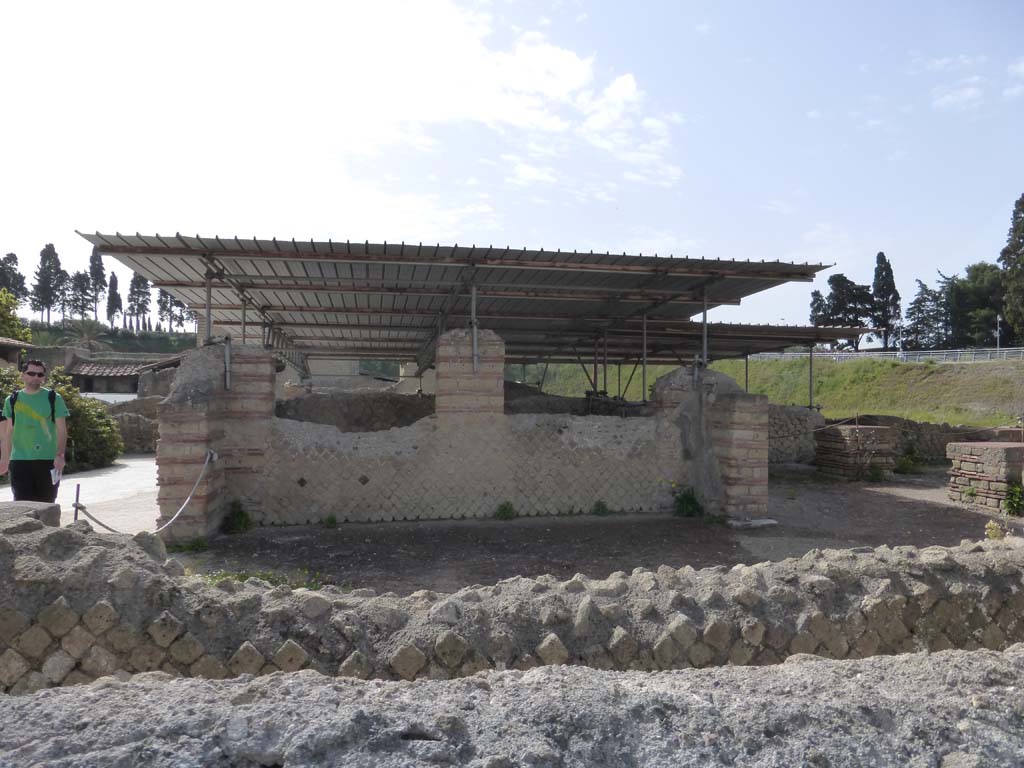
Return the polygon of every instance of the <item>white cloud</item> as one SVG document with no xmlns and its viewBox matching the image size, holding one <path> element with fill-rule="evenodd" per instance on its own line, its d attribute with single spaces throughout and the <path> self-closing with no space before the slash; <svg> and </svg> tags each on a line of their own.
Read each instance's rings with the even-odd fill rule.
<svg viewBox="0 0 1024 768">
<path fill-rule="evenodd" d="M 952 110 L 966 111 L 979 107 L 984 99 L 984 78 L 973 76 L 974 77 L 963 78 L 950 85 L 937 87 L 932 92 L 932 106 L 937 109 L 945 111 Z"/>
<path fill-rule="evenodd" d="M 805 111 L 805 117 L 813 120 L 822 118 L 822 112 L 816 108 Z"/>
<path fill-rule="evenodd" d="M 694 29 L 698 34 L 702 36 L 709 36 L 712 30 L 712 25 L 707 22 L 703 22 L 696 25 Z"/>
<path fill-rule="evenodd" d="M 1008 74 L 1012 77 L 1024 79 L 1024 57 L 1021 58 L 1007 67 Z"/>
<path fill-rule="evenodd" d="M 511 165 L 511 175 L 506 177 L 506 182 L 519 187 L 525 187 L 540 183 L 545 184 L 554 183 L 559 179 L 553 168 L 536 166 L 525 162 L 519 157 L 514 155 L 503 155 L 502 159 Z"/>
<path fill-rule="evenodd" d="M 936 72 L 945 73 L 965 71 L 979 68 L 988 62 L 988 57 L 984 55 L 974 55 L 960 54 L 953 56 L 928 58 L 916 52 L 911 59 L 911 73 L 916 74 L 924 72 Z"/>
<path fill-rule="evenodd" d="M 1004 89 L 1002 93 L 1003 99 L 1009 101 L 1017 98 L 1024 94 L 1024 84 L 1009 87 Z"/>
<path fill-rule="evenodd" d="M 771 200 L 761 206 L 761 209 L 773 213 L 784 215 L 789 215 L 793 213 L 797 210 L 795 206 L 788 202 L 780 200 Z"/>
</svg>

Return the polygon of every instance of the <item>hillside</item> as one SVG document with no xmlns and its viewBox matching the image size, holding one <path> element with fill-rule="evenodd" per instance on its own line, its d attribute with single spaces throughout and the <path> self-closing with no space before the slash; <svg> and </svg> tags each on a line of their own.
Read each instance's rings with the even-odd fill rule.
<svg viewBox="0 0 1024 768">
<path fill-rule="evenodd" d="M 965 364 L 903 363 L 875 359 L 837 363 L 823 355 L 815 360 L 815 400 L 828 418 L 844 418 L 858 413 L 900 416 L 920 421 L 985 426 L 1015 424 L 1024 409 L 1024 362 L 1006 361 Z M 806 359 L 793 360 L 755 361 L 750 362 L 750 392 L 766 394 L 773 403 L 805 405 L 808 400 L 808 365 Z M 554 394 L 579 396 L 587 387 L 586 378 L 579 366 L 562 365 L 550 367 L 544 389 Z M 744 368 L 742 359 L 714 363 L 712 367 L 743 383 Z M 638 369 L 627 393 L 630 399 L 640 399 L 640 373 Z M 670 368 L 652 365 L 647 376 L 649 384 Z M 616 393 L 616 369 L 609 370 L 609 391 Z M 530 365 L 527 369 L 527 380 L 535 384 L 540 374 Z M 521 379 L 520 366 L 510 366 L 509 374 Z M 624 384 L 632 367 L 624 367 L 622 376 Z"/>
</svg>

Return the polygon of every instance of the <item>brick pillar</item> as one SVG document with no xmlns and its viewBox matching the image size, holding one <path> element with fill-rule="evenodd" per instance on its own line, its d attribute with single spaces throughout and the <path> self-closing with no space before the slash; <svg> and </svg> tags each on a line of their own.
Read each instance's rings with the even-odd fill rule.
<svg viewBox="0 0 1024 768">
<path fill-rule="evenodd" d="M 838 425 L 815 431 L 815 463 L 822 474 L 829 477 L 848 480 L 876 480 L 891 479 L 895 465 L 896 434 L 892 428 L 886 427 L 847 425 Z"/>
<path fill-rule="evenodd" d="M 949 473 L 949 497 L 953 500 L 997 510 L 1010 511 L 1006 509 L 1008 491 L 1011 485 L 1020 485 L 1024 477 L 1024 443 L 1014 442 L 994 442 L 990 443 L 948 443 L 947 456 L 952 463 Z"/>
<path fill-rule="evenodd" d="M 769 407 L 766 396 L 719 392 L 715 394 L 708 413 L 712 452 L 719 469 L 723 490 L 723 512 L 728 516 L 740 518 L 753 518 L 766 516 L 768 509 L 768 456 Z"/>
<path fill-rule="evenodd" d="M 505 356 L 504 343 L 498 335 L 488 330 L 478 330 L 478 371 L 473 371 L 472 333 L 470 329 L 457 329 L 445 333 L 439 338 L 435 357 L 436 371 L 436 413 L 440 416 L 446 414 L 502 414 L 504 410 L 504 364 Z"/>
<path fill-rule="evenodd" d="M 249 514 L 257 518 L 261 512 L 261 500 L 256 481 L 263 469 L 275 407 L 275 359 L 269 351 L 254 345 L 232 345 L 230 390 L 225 393 L 223 428 L 218 450 L 222 461 L 225 480 L 225 496 L 227 503 L 238 499 Z"/>
<path fill-rule="evenodd" d="M 187 498 L 201 472 L 209 450 L 216 448 L 222 434 L 223 395 L 223 347 L 210 346 L 187 353 L 183 359 L 170 394 L 159 406 L 159 438 L 156 451 L 159 515 L 157 526 L 162 525 L 172 518 Z M 173 525 L 160 534 L 168 542 L 184 542 L 213 533 L 220 521 L 219 513 L 222 500 L 224 480 L 221 462 L 211 461 L 190 502 Z"/>
</svg>

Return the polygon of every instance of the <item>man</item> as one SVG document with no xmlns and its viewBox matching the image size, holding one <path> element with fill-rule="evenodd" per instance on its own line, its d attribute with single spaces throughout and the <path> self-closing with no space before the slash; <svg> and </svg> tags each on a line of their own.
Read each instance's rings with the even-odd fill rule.
<svg viewBox="0 0 1024 768">
<path fill-rule="evenodd" d="M 30 360 L 23 367 L 21 375 L 24 388 L 6 398 L 3 405 L 0 427 L 0 476 L 10 471 L 14 500 L 52 502 L 56 499 L 59 483 L 59 475 L 64 469 L 67 434 L 66 421 L 69 412 L 60 394 L 42 386 L 46 377 L 46 365 L 39 360 Z M 52 470 L 56 470 L 57 479 L 54 483 Z"/>
</svg>

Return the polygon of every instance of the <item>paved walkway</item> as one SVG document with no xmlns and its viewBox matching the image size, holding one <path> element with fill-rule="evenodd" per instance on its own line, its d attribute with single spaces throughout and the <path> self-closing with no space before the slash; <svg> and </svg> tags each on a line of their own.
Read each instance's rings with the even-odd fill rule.
<svg viewBox="0 0 1024 768">
<path fill-rule="evenodd" d="M 158 515 L 155 455 L 150 454 L 123 455 L 113 466 L 102 469 L 76 473 L 64 477 L 59 488 L 57 501 L 62 507 L 61 525 L 66 525 L 73 520 L 73 504 L 75 497 L 76 485 L 80 485 L 80 499 L 90 514 L 120 532 L 133 534 L 143 530 L 153 530 Z M 0 490 L 0 500 L 9 502 L 13 498 L 9 484 Z M 104 530 L 92 523 L 95 530 Z"/>
</svg>

